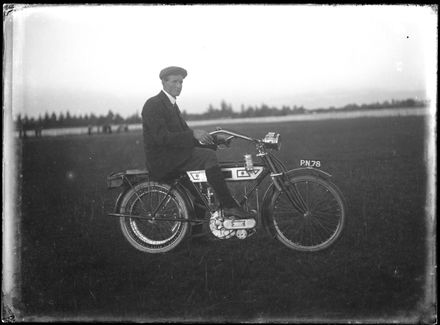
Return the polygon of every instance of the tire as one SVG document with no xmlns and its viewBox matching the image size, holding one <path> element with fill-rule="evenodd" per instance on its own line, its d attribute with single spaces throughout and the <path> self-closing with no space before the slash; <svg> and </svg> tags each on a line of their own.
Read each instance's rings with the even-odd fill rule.
<svg viewBox="0 0 440 325">
<path fill-rule="evenodd" d="M 123 234 L 130 244 L 137 249 L 143 252 L 150 253 L 165 253 L 177 247 L 185 238 L 188 232 L 189 226 L 189 222 L 179 221 L 160 221 L 161 217 L 171 218 L 188 219 L 188 208 L 182 195 L 179 191 L 173 190 L 161 209 L 156 214 L 157 220 L 144 220 L 139 218 L 121 217 L 120 224 Z M 171 185 L 153 182 L 145 182 L 136 185 L 133 189 L 129 190 L 122 200 L 120 207 L 120 213 L 124 214 L 145 215 L 151 214 L 156 208 L 169 191 Z"/>
<path fill-rule="evenodd" d="M 340 235 L 344 226 L 346 209 L 343 197 L 339 189 L 332 183 L 319 177 L 312 175 L 306 175 L 293 177 L 289 180 L 292 185 L 296 187 L 302 198 L 306 206 L 305 213 L 299 212 L 288 199 L 285 192 L 275 191 L 271 199 L 269 214 L 271 219 L 271 226 L 274 231 L 275 237 L 285 245 L 291 249 L 310 252 L 325 249 L 334 243 Z"/>
</svg>

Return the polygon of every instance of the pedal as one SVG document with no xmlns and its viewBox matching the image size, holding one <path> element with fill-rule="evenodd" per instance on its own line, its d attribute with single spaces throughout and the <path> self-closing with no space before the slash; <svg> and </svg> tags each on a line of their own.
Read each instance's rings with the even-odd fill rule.
<svg viewBox="0 0 440 325">
<path fill-rule="evenodd" d="M 225 229 L 229 229 L 233 230 L 240 229 L 251 229 L 255 227 L 256 225 L 256 220 L 252 218 L 250 219 L 228 219 L 224 220 L 223 225 Z"/>
</svg>

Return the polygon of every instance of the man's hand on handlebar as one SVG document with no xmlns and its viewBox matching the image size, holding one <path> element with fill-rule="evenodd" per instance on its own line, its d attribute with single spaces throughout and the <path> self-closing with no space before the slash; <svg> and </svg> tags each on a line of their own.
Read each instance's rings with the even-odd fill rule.
<svg viewBox="0 0 440 325">
<path fill-rule="evenodd" d="M 230 135 L 222 134 L 215 134 L 215 141 L 217 145 L 224 145 L 229 146 L 231 141 L 232 140 Z"/>
<path fill-rule="evenodd" d="M 206 131 L 205 130 L 195 129 L 197 130 L 193 130 L 193 132 L 194 138 L 202 144 L 214 144 L 214 140 L 212 135 Z"/>
</svg>

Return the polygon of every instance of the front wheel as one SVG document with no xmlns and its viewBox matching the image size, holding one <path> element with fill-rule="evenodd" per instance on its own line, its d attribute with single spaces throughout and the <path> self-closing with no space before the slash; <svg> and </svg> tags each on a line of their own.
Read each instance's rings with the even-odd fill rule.
<svg viewBox="0 0 440 325">
<path fill-rule="evenodd" d="M 275 191 L 272 197 L 269 209 L 273 228 L 276 238 L 289 248 L 302 251 L 317 251 L 328 247 L 337 240 L 340 235 L 344 225 L 346 211 L 343 198 L 341 192 L 333 183 L 313 175 L 305 175 L 293 177 L 289 180 L 289 186 L 286 186 L 286 190 L 281 192 Z M 292 191 L 301 203 L 301 209 L 296 208 L 289 197 L 293 197 L 286 191 Z"/>
<path fill-rule="evenodd" d="M 144 182 L 137 185 L 126 194 L 121 203 L 120 214 L 131 215 L 135 217 L 121 217 L 120 222 L 122 233 L 131 245 L 137 249 L 149 253 L 162 253 L 167 252 L 174 248 L 185 239 L 189 226 L 187 222 L 181 219 L 188 219 L 188 210 L 183 197 L 178 190 L 170 190 L 170 185 L 153 182 Z M 138 217 L 151 218 L 154 211 L 157 210 L 154 220 L 147 220 Z"/>
</svg>

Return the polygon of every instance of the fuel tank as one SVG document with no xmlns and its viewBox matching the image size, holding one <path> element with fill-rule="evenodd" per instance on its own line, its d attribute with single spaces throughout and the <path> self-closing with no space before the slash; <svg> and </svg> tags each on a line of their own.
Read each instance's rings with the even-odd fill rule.
<svg viewBox="0 0 440 325">
<path fill-rule="evenodd" d="M 221 162 L 220 165 L 221 169 L 226 181 L 248 181 L 257 179 L 263 172 L 266 167 L 262 164 L 256 162 L 251 170 L 247 170 L 244 165 L 244 163 L 230 162 Z M 206 175 L 204 170 L 197 170 L 193 171 L 187 171 L 187 174 L 190 180 L 194 183 L 207 182 Z"/>
</svg>

